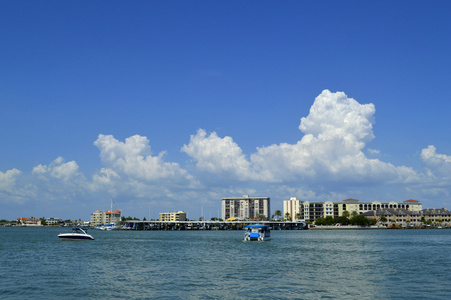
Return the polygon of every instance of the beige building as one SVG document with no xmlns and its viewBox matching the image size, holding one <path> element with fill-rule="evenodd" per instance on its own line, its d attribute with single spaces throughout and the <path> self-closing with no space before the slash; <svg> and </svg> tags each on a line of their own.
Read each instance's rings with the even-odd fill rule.
<svg viewBox="0 0 451 300">
<path fill-rule="evenodd" d="M 177 211 L 179 212 L 174 212 L 160 213 L 159 216 L 159 220 L 162 221 L 169 221 L 173 222 L 178 221 L 186 221 L 186 213 L 182 211 Z"/>
<path fill-rule="evenodd" d="M 103 224 L 109 224 L 113 223 L 117 225 L 119 225 L 121 221 L 121 212 L 120 210 L 112 211 L 106 211 L 96 210 L 95 212 L 91 213 L 90 224 L 95 226 Z"/>
<path fill-rule="evenodd" d="M 41 226 L 41 220 L 39 219 L 32 218 L 20 217 L 22 218 L 18 218 L 17 220 L 20 225 L 29 226 Z"/>
<path fill-rule="evenodd" d="M 243 195 L 243 197 L 222 198 L 222 219 L 237 218 L 235 219 L 241 220 L 256 219 L 261 218 L 268 219 L 270 216 L 270 197 L 249 197 L 249 195 Z"/>
<path fill-rule="evenodd" d="M 417 200 L 412 200 L 412 199 L 401 202 L 381 202 L 377 201 L 371 202 L 359 202 L 359 200 L 350 198 L 346 199 L 341 202 L 333 202 L 329 201 L 321 202 L 317 202 L 301 201 L 295 197 L 291 197 L 290 200 L 284 200 L 283 202 L 284 218 L 288 212 L 289 213 L 289 217 L 292 221 L 304 219 L 304 220 L 314 222 L 316 219 L 329 216 L 334 217 L 338 217 L 343 216 L 344 212 L 348 212 L 350 216 L 354 213 L 359 215 L 371 211 L 382 209 L 403 209 L 412 212 L 418 212 L 422 210 L 422 204 Z"/>
<path fill-rule="evenodd" d="M 376 210 L 363 213 L 362 215 L 368 218 L 376 219 L 379 223 L 389 227 L 421 227 L 429 225 L 438 226 L 445 226 L 449 227 L 451 224 L 451 212 L 445 209 L 426 209 L 419 211 L 412 211 L 401 208 L 382 208 Z"/>
</svg>

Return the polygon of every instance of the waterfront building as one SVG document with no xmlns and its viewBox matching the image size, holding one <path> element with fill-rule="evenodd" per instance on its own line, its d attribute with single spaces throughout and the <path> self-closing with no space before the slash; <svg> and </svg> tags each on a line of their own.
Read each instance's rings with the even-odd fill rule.
<svg viewBox="0 0 451 300">
<path fill-rule="evenodd" d="M 441 223 L 443 222 L 447 224 L 447 225 L 451 224 L 451 212 L 444 208 L 440 209 L 425 209 L 421 211 L 421 215 L 427 223 L 429 221 L 433 223 Z"/>
<path fill-rule="evenodd" d="M 290 220 L 302 219 L 313 222 L 317 219 L 329 216 L 333 218 L 343 216 L 346 211 L 351 216 L 355 214 L 359 215 L 371 211 L 382 209 L 401 209 L 413 212 L 420 212 L 422 209 L 422 204 L 417 200 L 412 200 L 412 199 L 401 202 L 382 202 L 378 201 L 370 202 L 359 202 L 359 200 L 351 198 L 343 200 L 342 202 L 331 202 L 333 201 L 317 202 L 301 201 L 295 197 L 291 197 L 290 200 L 283 200 L 284 218 L 288 212 Z"/>
<path fill-rule="evenodd" d="M 17 220 L 20 225 L 22 225 L 27 226 L 25 225 L 32 226 L 40 226 L 41 224 L 41 220 L 39 219 L 32 218 L 20 217 L 22 218 L 18 218 Z"/>
<path fill-rule="evenodd" d="M 95 226 L 103 224 L 109 224 L 114 223 L 118 225 L 121 221 L 121 212 L 120 210 L 112 211 L 108 211 L 96 210 L 95 212 L 91 213 L 91 215 L 90 224 Z"/>
<path fill-rule="evenodd" d="M 396 209 L 398 208 L 403 209 L 410 211 L 417 211 L 417 212 L 422 210 L 422 204 L 417 200 L 410 199 L 402 202 L 394 202 L 396 201 L 386 202 L 375 201 L 373 202 L 360 202 L 356 199 L 349 198 L 349 199 L 344 199 L 341 208 L 339 203 L 334 203 L 337 205 L 336 210 L 338 216 L 341 216 L 343 211 L 347 211 L 352 214 L 354 211 L 359 214 L 369 211 L 380 209 L 387 209 L 391 208 Z"/>
<path fill-rule="evenodd" d="M 48 218 L 45 220 L 47 225 L 59 225 L 64 223 L 64 221 L 60 218 L 56 218 L 50 217 L 52 218 Z"/>
<path fill-rule="evenodd" d="M 426 209 L 419 211 L 413 211 L 401 208 L 381 208 L 376 210 L 362 213 L 365 217 L 378 220 L 380 224 L 386 225 L 388 227 L 418 227 L 423 226 L 426 224 L 433 224 L 438 226 L 443 225 L 448 227 L 451 223 L 451 212 L 445 209 Z"/>
<path fill-rule="evenodd" d="M 239 220 L 254 219 L 262 218 L 267 219 L 270 217 L 270 197 L 249 197 L 249 195 L 243 195 L 243 197 L 222 198 L 222 219 L 226 220 L 230 218 L 235 218 Z"/>
<path fill-rule="evenodd" d="M 160 213 L 159 216 L 159 220 L 162 221 L 186 221 L 186 213 L 182 211 L 177 211 L 179 212 L 174 212 Z"/>
<path fill-rule="evenodd" d="M 284 200 L 284 218 L 288 213 L 291 221 L 300 220 L 306 220 L 314 222 L 317 218 L 329 216 L 334 217 L 334 203 L 330 201 L 321 202 L 317 202 L 301 201 L 295 197 L 291 197 L 290 200 Z"/>
</svg>

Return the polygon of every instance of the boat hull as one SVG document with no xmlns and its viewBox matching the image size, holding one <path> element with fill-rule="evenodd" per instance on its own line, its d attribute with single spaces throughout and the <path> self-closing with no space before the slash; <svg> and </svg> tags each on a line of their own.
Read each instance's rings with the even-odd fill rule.
<svg viewBox="0 0 451 300">
<path fill-rule="evenodd" d="M 63 234 L 59 234 L 58 237 L 63 240 L 94 240 L 94 239 L 91 235 L 87 234 L 81 234 L 65 233 L 61 233 Z"/>
</svg>

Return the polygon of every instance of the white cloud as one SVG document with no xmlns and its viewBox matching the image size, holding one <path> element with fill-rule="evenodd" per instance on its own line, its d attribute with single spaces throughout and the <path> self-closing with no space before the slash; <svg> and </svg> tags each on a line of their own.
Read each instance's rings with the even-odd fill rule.
<svg viewBox="0 0 451 300">
<path fill-rule="evenodd" d="M 234 142 L 232 138 L 228 136 L 221 138 L 214 132 L 207 136 L 206 130 L 199 129 L 196 135 L 191 135 L 189 144 L 182 147 L 181 150 L 196 160 L 196 166 L 199 171 L 211 173 L 241 180 L 245 180 L 256 179 L 256 175 L 252 170 L 250 166 L 250 162 L 247 160 L 240 147 Z"/>
<path fill-rule="evenodd" d="M 347 97 L 345 93 L 341 92 L 332 93 L 328 90 L 324 90 L 316 99 L 311 108 L 308 116 L 301 118 L 300 130 L 307 135 L 312 135 L 318 138 L 325 139 L 338 137 L 347 140 L 356 141 L 356 140 L 368 142 L 374 138 L 372 130 L 372 124 L 374 124 L 374 118 L 375 108 L 373 104 L 360 104 L 355 100 Z M 362 147 L 362 144 L 357 145 Z"/>
<path fill-rule="evenodd" d="M 106 164 L 107 168 L 101 170 L 101 174 L 96 175 L 98 180 L 111 181 L 112 178 L 131 179 L 157 184 L 163 181 L 188 185 L 193 177 L 185 170 L 181 168 L 178 163 L 166 162 L 163 159 L 165 152 L 161 152 L 156 156 L 152 156 L 149 140 L 143 136 L 135 135 L 126 139 L 125 142 L 120 142 L 111 135 L 103 135 L 101 133 L 93 144 L 99 148 L 101 160 Z"/>
<path fill-rule="evenodd" d="M 378 155 L 380 154 L 380 150 L 374 149 L 372 149 L 368 148 L 367 151 L 370 155 Z"/>
<path fill-rule="evenodd" d="M 22 171 L 14 168 L 5 172 L 0 172 L 0 203 L 7 204 L 22 204 L 35 195 L 35 187 L 24 179 L 24 175 Z"/>
<path fill-rule="evenodd" d="M 71 161 L 66 163 L 62 157 L 59 157 L 48 165 L 44 165 L 40 164 L 32 169 L 32 174 L 40 176 L 42 178 L 49 176 L 54 178 L 63 180 L 68 181 L 75 177 L 80 175 L 79 170 L 79 166 L 75 161 Z"/>
<path fill-rule="evenodd" d="M 195 160 L 198 170 L 220 175 L 224 177 L 246 180 L 252 179 L 264 182 L 295 182 L 320 180 L 325 183 L 330 182 L 344 182 L 355 183 L 370 182 L 375 183 L 386 182 L 405 182 L 416 180 L 417 175 L 411 168 L 394 166 L 376 159 L 368 159 L 362 151 L 368 142 L 374 138 L 373 129 L 375 108 L 373 104 L 362 104 L 340 92 L 335 93 L 325 90 L 316 98 L 308 116 L 302 118 L 299 128 L 305 135 L 295 144 L 284 143 L 257 148 L 256 152 L 250 155 L 250 160 L 247 160 L 241 149 L 230 137 L 220 138 L 214 132 L 209 135 L 203 130 L 199 130 L 195 136 L 191 136 L 190 143 L 181 149 Z"/>
<path fill-rule="evenodd" d="M 15 169 L 8 170 L 4 173 L 0 171 L 0 191 L 7 192 L 12 192 L 14 188 L 16 181 L 17 177 L 21 175 L 23 173 L 19 170 L 14 168 Z"/>
<path fill-rule="evenodd" d="M 421 157 L 427 168 L 429 174 L 433 175 L 447 178 L 451 177 L 451 156 L 443 154 L 437 154 L 435 146 L 429 145 L 427 148 L 423 149 L 422 148 Z"/>
</svg>

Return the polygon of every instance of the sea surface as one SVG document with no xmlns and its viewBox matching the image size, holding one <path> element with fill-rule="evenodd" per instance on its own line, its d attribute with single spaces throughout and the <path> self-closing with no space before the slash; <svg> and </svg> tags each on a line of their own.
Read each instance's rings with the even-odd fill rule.
<svg viewBox="0 0 451 300">
<path fill-rule="evenodd" d="M 244 231 L 103 231 L 89 230 L 95 241 L 62 241 L 56 236 L 61 232 L 70 232 L 70 228 L 13 228 L 0 228 L 0 299 L 252 299 L 317 299 L 321 298 L 344 299 L 451 299 L 451 229 L 419 230 L 390 230 L 272 231 L 272 240 L 267 242 L 243 242 Z"/>
</svg>

